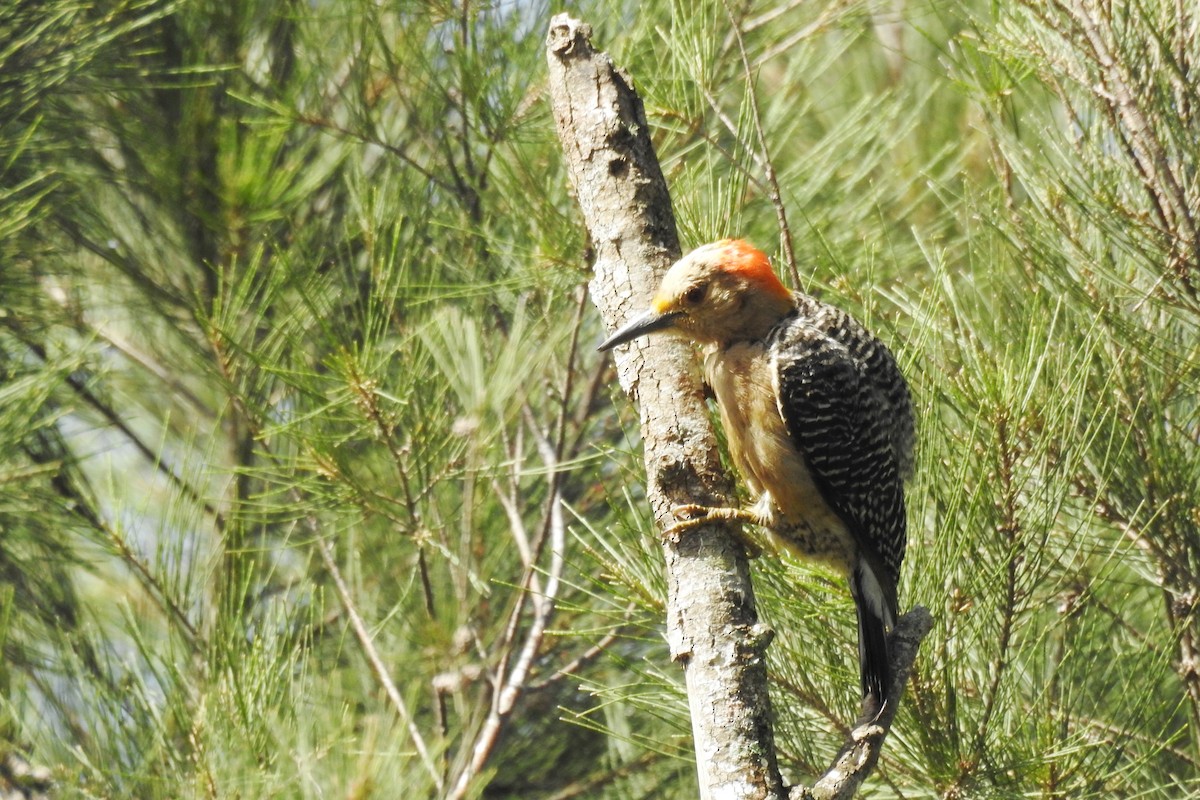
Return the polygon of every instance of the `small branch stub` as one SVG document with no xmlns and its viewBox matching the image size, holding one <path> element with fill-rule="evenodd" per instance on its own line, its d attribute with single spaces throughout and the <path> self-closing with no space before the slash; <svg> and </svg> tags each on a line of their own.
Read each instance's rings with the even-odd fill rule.
<svg viewBox="0 0 1200 800">
<path fill-rule="evenodd" d="M 890 696 L 897 699 L 877 719 L 855 727 L 827 772 L 810 787 L 800 786 L 792 787 L 788 795 L 789 800 L 848 800 L 853 797 L 866 779 L 874 770 L 879 760 L 884 742 L 897 712 L 899 699 L 912 671 L 920 645 L 932 628 L 933 620 L 927 609 L 917 606 L 900 618 L 889 639 L 892 673 L 892 689 Z"/>
</svg>

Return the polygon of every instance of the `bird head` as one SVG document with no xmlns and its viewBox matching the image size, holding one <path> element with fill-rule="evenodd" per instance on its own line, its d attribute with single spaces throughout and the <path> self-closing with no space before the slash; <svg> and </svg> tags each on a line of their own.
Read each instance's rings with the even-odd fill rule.
<svg viewBox="0 0 1200 800">
<path fill-rule="evenodd" d="M 648 310 L 635 317 L 599 346 L 601 352 L 652 332 L 673 330 L 699 343 L 726 342 L 760 337 L 794 308 L 791 292 L 783 285 L 775 274 L 766 255 L 743 240 L 726 239 L 698 247 L 676 262 L 664 276 Z"/>
</svg>

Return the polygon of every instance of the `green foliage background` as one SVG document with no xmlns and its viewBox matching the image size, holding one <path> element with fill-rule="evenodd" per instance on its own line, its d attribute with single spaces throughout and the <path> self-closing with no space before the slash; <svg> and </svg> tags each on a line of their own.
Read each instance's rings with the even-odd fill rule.
<svg viewBox="0 0 1200 800">
<path fill-rule="evenodd" d="M 662 636 L 665 581 L 641 489 L 636 417 L 594 345 L 603 333 L 585 295 L 589 253 L 548 114 L 542 41 L 553 9 L 543 2 L 11 0 L 0 14 L 0 794 L 22 797 L 363 797 L 680 798 L 696 796 L 685 699 Z M 919 401 L 921 461 L 909 494 L 911 543 L 901 602 L 927 605 L 937 619 L 867 797 L 1184 797 L 1200 792 L 1200 218 L 1200 13 L 1182 2 L 855 0 L 577 3 L 643 96 L 686 245 L 741 235 L 770 250 L 789 281 L 855 312 L 894 347 Z M 855 707 L 852 610 L 838 578 L 797 564 L 756 564 L 761 611 L 779 633 L 770 653 L 781 762 L 790 781 L 822 771 Z M 772 202 L 766 162 L 778 173 L 780 206 Z"/>
</svg>

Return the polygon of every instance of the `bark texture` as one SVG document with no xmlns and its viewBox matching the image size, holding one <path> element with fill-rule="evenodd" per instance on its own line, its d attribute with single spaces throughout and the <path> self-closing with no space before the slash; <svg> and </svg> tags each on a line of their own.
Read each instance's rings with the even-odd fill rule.
<svg viewBox="0 0 1200 800">
<path fill-rule="evenodd" d="M 551 104 L 574 188 L 595 252 L 595 273 L 589 289 L 606 325 L 612 329 L 646 306 L 664 271 L 681 255 L 668 191 L 652 146 L 642 104 L 627 75 L 591 45 L 589 25 L 560 14 L 551 21 L 547 42 Z M 776 763 L 771 727 L 764 652 L 771 633 L 758 623 L 746 557 L 724 526 L 715 524 L 664 545 L 669 589 L 667 630 L 673 657 L 684 665 L 702 798 L 780 798 L 784 790 Z M 664 528 L 675 522 L 670 509 L 679 504 L 729 505 L 733 497 L 703 400 L 698 367 L 691 346 L 668 336 L 617 348 L 616 362 L 620 383 L 640 409 L 647 473 L 647 496 L 659 525 Z"/>
</svg>

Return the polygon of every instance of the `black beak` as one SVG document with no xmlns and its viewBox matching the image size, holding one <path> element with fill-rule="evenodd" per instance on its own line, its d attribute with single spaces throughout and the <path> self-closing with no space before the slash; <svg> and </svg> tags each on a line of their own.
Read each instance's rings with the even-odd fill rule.
<svg viewBox="0 0 1200 800">
<path fill-rule="evenodd" d="M 650 310 L 631 320 L 597 347 L 598 351 L 606 351 L 618 345 L 626 343 L 641 336 L 670 327 L 681 313 L 678 311 L 658 312 Z"/>
</svg>

